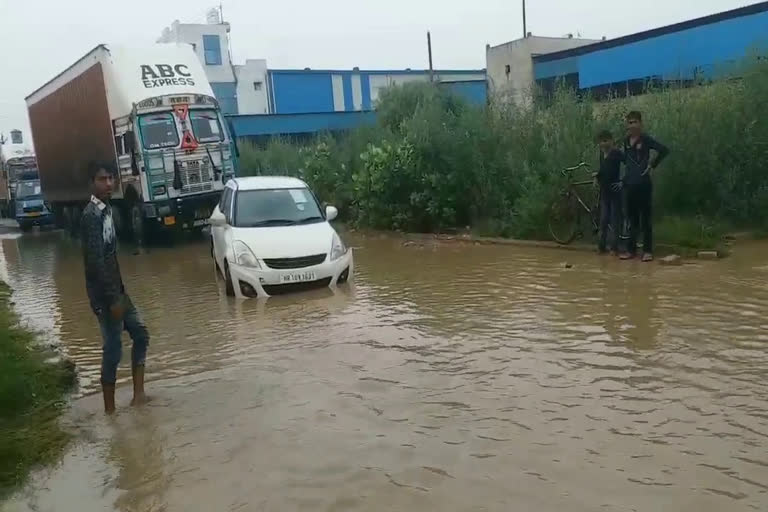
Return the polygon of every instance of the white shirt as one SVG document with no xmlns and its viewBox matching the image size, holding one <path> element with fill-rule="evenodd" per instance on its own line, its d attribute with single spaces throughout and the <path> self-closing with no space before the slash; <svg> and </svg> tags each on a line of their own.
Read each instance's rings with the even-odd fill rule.
<svg viewBox="0 0 768 512">
<path fill-rule="evenodd" d="M 113 242 L 115 238 L 115 229 L 111 209 L 108 209 L 103 221 L 103 244 L 109 244 Z M 107 205 L 92 194 L 90 201 L 101 211 L 104 211 L 107 207 Z"/>
</svg>

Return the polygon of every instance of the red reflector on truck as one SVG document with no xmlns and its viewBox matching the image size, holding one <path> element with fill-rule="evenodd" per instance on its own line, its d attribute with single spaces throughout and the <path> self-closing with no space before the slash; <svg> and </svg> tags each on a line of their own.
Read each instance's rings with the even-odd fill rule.
<svg viewBox="0 0 768 512">
<path fill-rule="evenodd" d="M 187 149 L 192 150 L 196 149 L 199 145 L 192 134 L 189 130 L 185 130 L 183 134 L 181 146 L 182 149 Z"/>
</svg>

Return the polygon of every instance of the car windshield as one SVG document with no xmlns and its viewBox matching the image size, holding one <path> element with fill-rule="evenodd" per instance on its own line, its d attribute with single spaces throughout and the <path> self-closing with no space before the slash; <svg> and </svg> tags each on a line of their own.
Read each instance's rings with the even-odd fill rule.
<svg viewBox="0 0 768 512">
<path fill-rule="evenodd" d="M 17 184 L 16 193 L 16 197 L 20 199 L 26 198 L 30 198 L 41 195 L 41 186 L 39 181 L 35 181 L 33 182 L 22 182 Z"/>
<path fill-rule="evenodd" d="M 200 142 L 217 142 L 223 140 L 223 135 L 217 112 L 213 110 L 192 110 L 189 114 L 190 120 L 195 137 Z"/>
<path fill-rule="evenodd" d="M 178 134 L 173 116 L 169 113 L 161 113 L 159 114 L 149 114 L 140 116 L 139 121 L 140 129 L 144 147 L 146 149 L 154 149 L 168 147 L 176 147 L 179 143 L 179 139 Z"/>
<path fill-rule="evenodd" d="M 290 189 L 248 190 L 238 192 L 236 198 L 234 223 L 235 227 L 255 227 L 286 226 L 322 222 L 324 218 L 312 193 L 306 188 L 294 188 Z"/>
</svg>

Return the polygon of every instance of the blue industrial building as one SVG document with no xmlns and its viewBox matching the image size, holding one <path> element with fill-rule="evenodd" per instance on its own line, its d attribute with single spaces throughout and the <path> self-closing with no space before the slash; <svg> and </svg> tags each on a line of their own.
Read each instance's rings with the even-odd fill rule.
<svg viewBox="0 0 768 512">
<path fill-rule="evenodd" d="M 272 114 L 291 114 L 370 111 L 374 109 L 376 101 L 382 89 L 395 85 L 411 82 L 425 82 L 429 80 L 429 72 L 424 70 L 361 70 L 357 69 L 351 70 L 268 70 L 269 109 Z M 485 70 L 441 70 L 434 72 L 434 81 L 443 86 L 449 88 L 475 104 L 486 104 Z"/>
<path fill-rule="evenodd" d="M 719 74 L 733 70 L 734 66 L 750 56 L 766 55 L 768 48 L 768 2 L 761 2 L 753 5 L 652 30 L 556 52 L 533 56 L 534 79 L 543 90 L 551 92 L 559 81 L 563 81 L 569 86 L 582 91 L 590 91 L 599 97 L 611 94 L 636 94 L 642 92 L 648 83 L 658 84 L 672 82 L 688 84 L 714 78 Z"/>
<path fill-rule="evenodd" d="M 258 141 L 273 136 L 300 137 L 321 132 L 345 131 L 361 125 L 375 123 L 375 105 L 381 91 L 390 86 L 413 82 L 427 82 L 430 78 L 429 72 L 424 70 L 305 70 L 267 70 L 267 90 L 270 114 L 228 115 L 231 128 L 238 137 L 248 137 Z M 433 79 L 437 86 L 451 91 L 478 106 L 485 105 L 487 99 L 485 70 L 442 70 L 433 72 Z"/>
</svg>

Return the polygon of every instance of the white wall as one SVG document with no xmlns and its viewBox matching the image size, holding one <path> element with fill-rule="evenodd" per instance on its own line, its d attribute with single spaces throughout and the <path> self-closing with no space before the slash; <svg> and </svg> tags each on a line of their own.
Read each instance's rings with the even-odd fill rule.
<svg viewBox="0 0 768 512">
<path fill-rule="evenodd" d="M 236 65 L 235 70 L 237 77 L 237 101 L 239 114 L 269 114 L 269 109 L 267 75 L 267 61 L 264 59 L 247 59 L 245 65 Z M 261 84 L 260 90 L 256 90 L 255 84 Z"/>
<path fill-rule="evenodd" d="M 526 38 L 516 40 L 498 46 L 486 48 L 486 64 L 489 89 L 491 98 L 496 101 L 512 101 L 520 105 L 529 104 L 531 98 L 530 94 L 534 83 L 533 63 L 532 56 L 570 49 L 598 41 L 594 40 L 571 38 L 555 38 L 530 36 Z M 509 73 L 506 72 L 509 65 Z"/>
<path fill-rule="evenodd" d="M 234 82 L 235 78 L 230 60 L 228 48 L 229 44 L 228 36 L 229 24 L 184 24 L 174 20 L 172 25 L 164 31 L 157 42 L 168 43 L 172 42 L 192 44 L 198 57 L 206 72 L 209 82 Z M 220 40 L 221 56 L 221 65 L 205 65 L 203 35 L 218 35 Z"/>
</svg>

